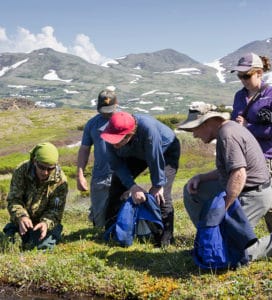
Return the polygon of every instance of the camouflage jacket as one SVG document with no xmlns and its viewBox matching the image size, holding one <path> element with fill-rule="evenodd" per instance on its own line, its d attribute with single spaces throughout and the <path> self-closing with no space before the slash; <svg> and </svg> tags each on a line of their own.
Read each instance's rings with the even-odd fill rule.
<svg viewBox="0 0 272 300">
<path fill-rule="evenodd" d="M 50 231 L 55 225 L 61 222 L 65 205 L 68 188 L 67 180 L 65 175 L 59 166 L 51 173 L 47 181 L 39 182 L 35 174 L 35 166 L 29 161 L 23 163 L 15 169 L 11 180 L 10 189 L 7 199 L 8 203 L 8 209 L 12 222 L 17 224 L 19 218 L 25 215 L 31 218 L 34 225 L 42 221 L 46 222 Z"/>
</svg>

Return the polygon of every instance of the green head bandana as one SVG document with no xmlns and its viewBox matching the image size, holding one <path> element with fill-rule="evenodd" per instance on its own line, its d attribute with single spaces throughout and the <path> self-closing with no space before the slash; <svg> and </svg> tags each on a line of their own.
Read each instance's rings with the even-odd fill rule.
<svg viewBox="0 0 272 300">
<path fill-rule="evenodd" d="M 30 152 L 30 159 L 32 160 L 34 159 L 39 162 L 50 165 L 54 165 L 57 164 L 58 160 L 58 151 L 56 147 L 52 144 L 48 142 L 44 142 L 44 143 L 37 144 Z"/>
</svg>

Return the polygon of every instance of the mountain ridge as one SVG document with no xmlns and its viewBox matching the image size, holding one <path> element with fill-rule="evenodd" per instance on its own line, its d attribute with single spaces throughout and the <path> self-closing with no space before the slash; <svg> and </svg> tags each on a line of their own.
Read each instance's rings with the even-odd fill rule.
<svg viewBox="0 0 272 300">
<path fill-rule="evenodd" d="M 140 112 L 153 114 L 184 113 L 187 109 L 188 104 L 193 101 L 204 101 L 219 105 L 232 105 L 234 92 L 242 86 L 235 75 L 228 72 L 231 68 L 245 52 L 255 52 L 261 55 L 272 56 L 272 47 L 271 38 L 261 41 L 254 41 L 221 58 L 218 62 L 225 82 L 219 80 L 218 70 L 210 65 L 203 64 L 184 54 L 171 49 L 165 49 L 150 53 L 130 54 L 122 58 L 111 60 L 108 64 L 103 66 L 92 64 L 75 55 L 58 52 L 49 48 L 38 49 L 28 53 L 0 53 L 0 98 L 12 98 L 19 97 L 28 99 L 34 102 L 41 101 L 54 102 L 57 107 L 71 107 L 96 109 L 96 99 L 99 92 L 107 86 L 115 86 L 120 106 L 124 109 L 133 112 Z"/>
</svg>

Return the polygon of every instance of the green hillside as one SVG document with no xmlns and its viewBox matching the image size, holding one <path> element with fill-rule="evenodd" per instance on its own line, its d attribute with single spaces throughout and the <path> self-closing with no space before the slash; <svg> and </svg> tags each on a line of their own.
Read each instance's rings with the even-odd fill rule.
<svg viewBox="0 0 272 300">
<path fill-rule="evenodd" d="M 205 145 L 194 139 L 190 133 L 177 133 L 181 143 L 180 167 L 173 188 L 173 196 L 175 211 L 175 244 L 163 249 L 154 248 L 148 240 L 142 241 L 136 240 L 131 247 L 123 248 L 112 242 L 106 244 L 102 237 L 103 232 L 93 227 L 88 220 L 89 194 L 77 192 L 75 175 L 78 146 L 68 147 L 81 139 L 83 126 L 96 111 L 73 109 L 17 109 L 13 106 L 13 110 L 0 111 L 0 217 L 0 229 L 9 221 L 5 200 L 12 171 L 19 162 L 28 158 L 28 152 L 37 142 L 50 141 L 59 147 L 60 161 L 69 181 L 69 192 L 63 222 L 64 228 L 62 242 L 52 251 L 20 251 L 20 240 L 17 235 L 16 244 L 9 244 L 0 231 L 0 275 L 1 297 L 16 296 L 24 297 L 27 293 L 42 293 L 39 297 L 53 298 L 56 294 L 64 299 L 90 299 L 93 295 L 107 299 L 158 299 L 162 300 L 191 299 L 271 299 L 272 283 L 272 259 L 253 263 L 236 271 L 230 270 L 223 272 L 203 272 L 194 265 L 190 252 L 193 246 L 195 230 L 185 211 L 182 200 L 183 186 L 192 175 L 209 170 L 214 167 L 214 145 Z M 185 117 L 181 115 L 159 117 L 164 122 L 171 126 Z M 149 175 L 146 171 L 138 180 L 139 184 L 149 187 Z M 265 234 L 264 223 L 257 227 L 257 235 Z M 90 180 L 92 159 L 86 173 Z"/>
</svg>

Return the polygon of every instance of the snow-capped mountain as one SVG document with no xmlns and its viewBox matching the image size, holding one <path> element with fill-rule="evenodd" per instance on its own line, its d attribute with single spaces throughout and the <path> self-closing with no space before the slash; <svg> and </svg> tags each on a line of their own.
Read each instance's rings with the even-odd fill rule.
<svg viewBox="0 0 272 300">
<path fill-rule="evenodd" d="M 253 52 L 272 57 L 272 41 L 268 39 L 263 41 L 256 41 L 246 45 L 220 59 L 204 65 L 186 55 L 171 49 L 166 49 L 152 53 L 130 54 L 124 57 L 111 60 L 101 65 L 92 64 L 74 55 L 58 52 L 48 48 L 36 50 L 30 53 L 0 53 L 0 98 L 25 98 L 44 105 L 45 102 L 54 104 L 58 106 L 66 106 L 96 109 L 96 97 L 101 90 L 109 85 L 116 88 L 120 106 L 124 109 L 134 112 L 141 112 L 154 114 L 163 113 L 182 113 L 186 111 L 189 103 L 195 101 L 203 101 L 218 104 L 231 105 L 234 93 L 241 85 L 234 74 L 230 74 L 231 67 L 236 64 L 239 58 L 246 52 Z M 272 74 L 267 74 L 265 79 L 270 80 Z"/>
</svg>

